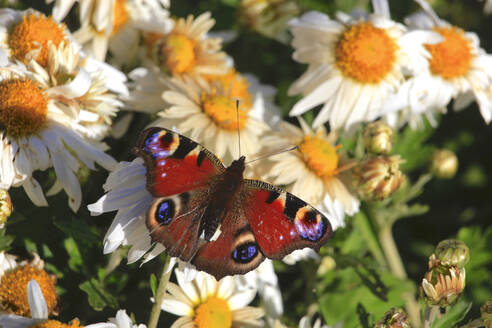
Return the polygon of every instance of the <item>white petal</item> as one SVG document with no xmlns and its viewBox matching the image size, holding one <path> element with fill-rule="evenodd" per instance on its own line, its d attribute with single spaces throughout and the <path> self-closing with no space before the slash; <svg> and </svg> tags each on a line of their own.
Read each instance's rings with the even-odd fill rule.
<svg viewBox="0 0 492 328">
<path fill-rule="evenodd" d="M 31 312 L 31 317 L 34 319 L 48 319 L 48 310 L 46 302 L 41 289 L 38 283 L 34 280 L 29 280 L 27 287 L 27 294 L 29 305 Z"/>
</svg>

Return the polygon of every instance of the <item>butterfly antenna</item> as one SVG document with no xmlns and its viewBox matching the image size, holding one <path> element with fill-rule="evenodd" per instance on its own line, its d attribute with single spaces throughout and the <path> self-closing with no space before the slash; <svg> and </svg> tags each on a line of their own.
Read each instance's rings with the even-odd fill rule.
<svg viewBox="0 0 492 328">
<path fill-rule="evenodd" d="M 273 156 L 287 152 L 289 152 L 295 150 L 299 148 L 298 144 L 297 146 L 294 146 L 288 149 L 283 150 L 274 152 L 272 153 L 266 154 L 250 161 L 249 161 L 244 164 L 247 164 L 260 160 Z"/>
<path fill-rule="evenodd" d="M 241 151 L 240 134 L 239 117 L 239 99 L 236 99 L 236 108 L 237 120 L 237 124 L 238 142 L 239 154 L 238 158 L 242 157 L 241 156 Z"/>
</svg>

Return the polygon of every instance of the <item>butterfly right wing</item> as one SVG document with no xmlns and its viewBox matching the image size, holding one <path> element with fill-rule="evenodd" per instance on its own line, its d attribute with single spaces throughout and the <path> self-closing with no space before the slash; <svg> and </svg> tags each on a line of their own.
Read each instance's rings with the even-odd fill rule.
<svg viewBox="0 0 492 328">
<path fill-rule="evenodd" d="M 133 152 L 144 159 L 147 173 L 147 188 L 154 198 L 153 202 L 147 213 L 146 224 L 153 242 L 161 243 L 166 247 L 168 255 L 189 261 L 197 249 L 199 240 L 200 220 L 205 209 L 209 202 L 211 181 L 224 171 L 224 167 L 216 156 L 194 141 L 177 133 L 163 128 L 154 127 L 146 129 L 142 133 Z"/>
</svg>

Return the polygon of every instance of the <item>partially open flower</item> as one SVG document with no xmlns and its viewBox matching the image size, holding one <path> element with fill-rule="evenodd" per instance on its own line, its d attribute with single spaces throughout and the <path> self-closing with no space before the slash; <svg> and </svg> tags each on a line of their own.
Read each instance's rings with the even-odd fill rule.
<svg viewBox="0 0 492 328">
<path fill-rule="evenodd" d="M 241 22 L 257 32 L 267 37 L 279 40 L 280 41 L 287 41 L 288 35 L 286 31 L 287 21 L 299 14 L 300 9 L 296 1 L 288 0 L 242 0 L 239 9 L 239 18 Z"/>
<path fill-rule="evenodd" d="M 399 166 L 403 161 L 399 155 L 396 155 L 388 157 L 373 157 L 368 159 L 361 164 L 354 168 L 353 173 L 356 188 L 361 197 L 366 200 L 371 201 L 382 200 L 388 197 L 399 188 L 399 187 L 405 179 L 405 175 L 400 171 Z"/>
<path fill-rule="evenodd" d="M 383 318 L 377 323 L 376 322 L 375 328 L 409 328 L 410 325 L 407 314 L 403 310 L 399 308 L 393 308 L 386 312 Z"/>
<path fill-rule="evenodd" d="M 371 123 L 367 125 L 363 131 L 363 138 L 365 147 L 368 152 L 379 155 L 386 155 L 390 153 L 392 149 L 394 143 L 394 139 L 395 135 L 393 129 L 386 123 L 382 121 L 377 121 Z"/>
<path fill-rule="evenodd" d="M 454 304 L 465 287 L 465 269 L 454 266 L 443 265 L 433 254 L 429 260 L 429 269 L 422 282 L 422 287 L 427 301 L 431 304 L 443 307 Z"/>
<path fill-rule="evenodd" d="M 445 149 L 441 149 L 434 152 L 432 156 L 431 163 L 431 171 L 437 178 L 442 179 L 450 179 L 454 177 L 457 171 L 458 167 L 458 159 L 454 152 Z"/>
<path fill-rule="evenodd" d="M 492 328 L 492 298 L 490 298 L 490 299 L 486 301 L 484 305 L 480 308 L 481 313 L 481 317 L 482 321 L 486 328 Z"/>
<path fill-rule="evenodd" d="M 4 225 L 11 214 L 13 209 L 11 199 L 7 190 L 1 189 L 0 190 L 0 230 Z"/>
<path fill-rule="evenodd" d="M 435 251 L 435 255 L 442 265 L 455 266 L 461 268 L 468 263 L 469 259 L 469 250 L 465 243 L 461 241 L 453 239 L 448 239 L 440 242 L 437 246 Z"/>
</svg>

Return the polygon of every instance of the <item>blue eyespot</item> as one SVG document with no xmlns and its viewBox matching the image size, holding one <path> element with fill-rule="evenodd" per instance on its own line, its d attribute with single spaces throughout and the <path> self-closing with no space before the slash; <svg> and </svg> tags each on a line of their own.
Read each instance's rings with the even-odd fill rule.
<svg viewBox="0 0 492 328">
<path fill-rule="evenodd" d="M 323 217 L 319 220 L 316 219 L 317 215 L 315 212 L 307 212 L 302 219 L 296 218 L 294 222 L 296 229 L 299 234 L 301 238 L 314 242 L 315 242 L 321 239 L 325 233 L 327 229 L 327 225 Z"/>
<path fill-rule="evenodd" d="M 250 262 L 257 256 L 258 252 L 258 248 L 257 244 L 250 242 L 238 246 L 232 253 L 231 255 L 232 259 L 236 262 L 245 264 Z"/>
<path fill-rule="evenodd" d="M 156 219 L 158 223 L 166 225 L 170 223 L 174 216 L 175 212 L 175 206 L 173 201 L 168 199 L 167 199 L 158 204 L 157 209 L 155 215 L 155 219 Z"/>
</svg>

